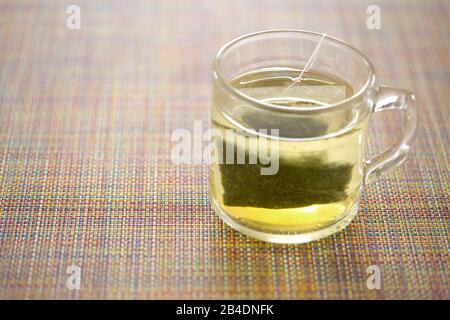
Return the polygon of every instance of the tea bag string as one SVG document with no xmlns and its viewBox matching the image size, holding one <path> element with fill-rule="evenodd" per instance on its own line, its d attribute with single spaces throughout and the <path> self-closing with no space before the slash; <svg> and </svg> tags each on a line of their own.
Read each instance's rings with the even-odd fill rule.
<svg viewBox="0 0 450 320">
<path fill-rule="evenodd" d="M 323 34 L 318 43 L 312 54 L 309 58 L 305 66 L 302 70 L 299 76 L 293 80 L 292 84 L 290 84 L 287 88 L 286 86 L 286 90 L 290 88 L 294 85 L 302 80 L 303 73 L 309 70 L 312 66 L 318 53 L 320 47 L 323 40 L 326 36 L 328 34 L 324 33 Z"/>
</svg>

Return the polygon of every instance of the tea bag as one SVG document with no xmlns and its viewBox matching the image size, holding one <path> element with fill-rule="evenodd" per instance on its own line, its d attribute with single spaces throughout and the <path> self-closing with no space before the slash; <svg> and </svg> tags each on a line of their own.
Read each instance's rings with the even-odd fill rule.
<svg viewBox="0 0 450 320">
<path fill-rule="evenodd" d="M 297 208 L 320 204 L 327 204 L 343 201 L 347 198 L 346 189 L 352 177 L 353 163 L 330 161 L 328 151 L 302 150 L 302 143 L 293 141 L 292 147 L 284 146 L 278 157 L 278 172 L 273 175 L 261 175 L 261 168 L 268 167 L 259 161 L 255 164 L 251 164 L 247 161 L 243 164 L 219 164 L 223 189 L 223 203 L 228 206 L 279 209 Z M 347 88 L 343 82 L 329 81 L 324 77 L 318 77 L 302 71 L 301 75 L 291 85 L 286 85 L 286 77 L 281 72 L 250 77 L 247 81 L 236 80 L 235 83 L 243 93 L 255 99 L 272 104 L 288 107 L 307 107 L 312 109 L 346 100 Z M 258 129 L 279 129 L 280 138 L 306 138 L 315 137 L 319 138 L 327 134 L 329 123 L 318 116 L 306 113 L 285 112 L 276 110 L 267 111 L 259 109 L 252 109 L 244 106 L 234 109 L 233 117 L 249 128 Z M 222 146 L 221 150 L 225 151 L 227 147 L 234 150 L 234 155 L 244 153 L 247 160 L 251 157 L 258 159 L 255 151 L 248 148 L 248 144 L 239 139 L 217 140 Z M 268 139 L 260 135 L 246 138 L 247 139 Z M 244 133 L 235 132 L 233 139 Z"/>
<path fill-rule="evenodd" d="M 326 154 L 316 154 L 312 156 L 299 156 L 292 152 L 280 152 L 278 172 L 274 175 L 261 176 L 261 168 L 265 166 L 259 162 L 255 164 L 249 164 L 250 152 L 255 152 L 248 149 L 248 143 L 242 143 L 242 139 L 235 138 L 242 133 L 235 133 L 233 138 L 228 141 L 221 141 L 223 149 L 234 148 L 234 155 L 244 153 L 247 160 L 244 164 L 220 164 L 220 168 L 224 192 L 223 197 L 224 204 L 228 206 L 253 207 L 272 209 L 296 208 L 319 204 L 325 204 L 341 201 L 346 198 L 346 188 L 351 179 L 353 165 L 346 163 L 334 163 L 327 160 Z M 327 133 L 328 125 L 325 121 L 315 118 L 290 113 L 276 112 L 266 113 L 260 110 L 254 111 L 244 108 L 236 109 L 235 117 L 239 118 L 248 128 L 261 129 L 279 129 L 280 137 L 296 138 L 319 137 Z M 261 100 L 269 97 L 273 101 L 282 101 L 286 102 L 295 101 L 289 105 L 301 103 L 306 106 L 305 101 L 314 100 L 312 108 L 319 103 L 333 103 L 345 99 L 345 86 L 296 85 L 284 90 L 279 87 L 257 87 L 244 90 L 253 97 Z M 265 139 L 265 137 L 257 137 L 253 136 L 245 139 Z M 258 159 L 257 155 L 252 154 L 253 158 Z M 296 100 L 295 97 L 303 97 Z"/>
<path fill-rule="evenodd" d="M 339 164 L 333 163 L 328 163 L 320 156 L 305 157 L 295 162 L 290 159 L 286 159 L 280 156 L 279 161 L 279 171 L 274 175 L 261 175 L 260 170 L 264 165 L 259 162 L 255 164 L 236 164 L 219 164 L 224 192 L 223 197 L 224 204 L 228 206 L 255 207 L 274 209 L 295 208 L 319 204 L 334 203 L 346 198 L 346 187 L 350 180 L 353 166 L 346 163 Z M 234 148 L 235 156 L 239 152 L 238 148 L 246 147 L 232 142 L 223 142 L 223 150 L 226 150 L 226 144 L 233 143 L 228 148 Z M 249 159 L 249 151 L 245 150 L 245 156 Z"/>
</svg>

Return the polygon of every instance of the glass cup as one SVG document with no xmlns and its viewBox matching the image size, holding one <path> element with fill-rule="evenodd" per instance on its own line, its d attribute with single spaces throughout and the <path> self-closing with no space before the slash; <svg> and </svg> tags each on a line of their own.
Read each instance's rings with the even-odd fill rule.
<svg viewBox="0 0 450 320">
<path fill-rule="evenodd" d="M 414 95 L 409 91 L 378 85 L 374 73 L 373 66 L 361 52 L 340 40 L 314 32 L 294 30 L 270 30 L 243 36 L 226 44 L 215 57 L 213 66 L 212 137 L 212 152 L 210 176 L 210 200 L 216 213 L 231 227 L 249 236 L 266 241 L 280 243 L 303 243 L 326 237 L 346 227 L 356 215 L 363 187 L 373 178 L 401 164 L 406 158 L 415 136 L 417 124 L 417 115 Z M 233 85 L 234 79 L 259 70 L 275 70 L 308 71 L 338 79 L 350 87 L 352 93 L 338 101 L 315 106 L 305 105 L 289 106 L 271 102 L 270 96 L 296 86 L 292 85 L 265 89 L 265 100 Z M 371 114 L 389 109 L 401 110 L 403 122 L 402 130 L 396 142 L 384 152 L 370 159 L 365 158 L 368 125 Z M 313 89 L 312 95 L 320 95 L 331 88 Z M 320 43 L 317 53 L 313 53 Z"/>
</svg>

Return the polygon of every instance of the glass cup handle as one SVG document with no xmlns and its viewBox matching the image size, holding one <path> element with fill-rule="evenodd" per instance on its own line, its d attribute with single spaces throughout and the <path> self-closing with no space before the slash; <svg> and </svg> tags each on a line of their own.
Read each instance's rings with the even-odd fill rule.
<svg viewBox="0 0 450 320">
<path fill-rule="evenodd" d="M 416 102 L 414 94 L 410 91 L 393 88 L 385 86 L 380 86 L 377 93 L 375 107 L 373 112 L 377 112 L 394 109 L 402 111 L 403 124 L 400 135 L 395 144 L 380 154 L 370 159 L 365 161 L 365 184 L 369 183 L 383 173 L 392 170 L 403 162 L 406 158 L 409 152 L 411 145 L 415 138 L 418 118 L 416 106 Z"/>
</svg>

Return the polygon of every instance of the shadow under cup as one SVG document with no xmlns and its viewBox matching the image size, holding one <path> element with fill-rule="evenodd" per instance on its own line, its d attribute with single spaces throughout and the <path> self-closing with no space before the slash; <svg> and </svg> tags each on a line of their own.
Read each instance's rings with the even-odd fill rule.
<svg viewBox="0 0 450 320">
<path fill-rule="evenodd" d="M 364 159 L 369 115 L 374 107 L 376 89 L 374 73 L 370 62 L 358 51 L 338 39 L 311 32 L 284 30 L 275 30 L 248 35 L 230 42 L 220 50 L 214 61 L 214 74 L 212 116 L 212 127 L 213 147 L 210 176 L 210 200 L 215 211 L 227 224 L 245 234 L 266 241 L 285 243 L 302 243 L 325 237 L 342 229 L 350 223 L 357 211 L 365 174 L 365 163 Z M 343 87 L 344 95 L 321 104 L 301 103 L 286 104 L 273 102 L 282 97 L 297 94 L 310 98 L 329 92 L 338 92 Z M 306 82 L 292 84 L 307 64 L 320 41 L 320 46 L 307 73 L 322 76 L 323 83 Z M 235 79 L 257 79 L 247 81 Z M 267 77 L 258 79 L 259 74 Z"/>
</svg>

